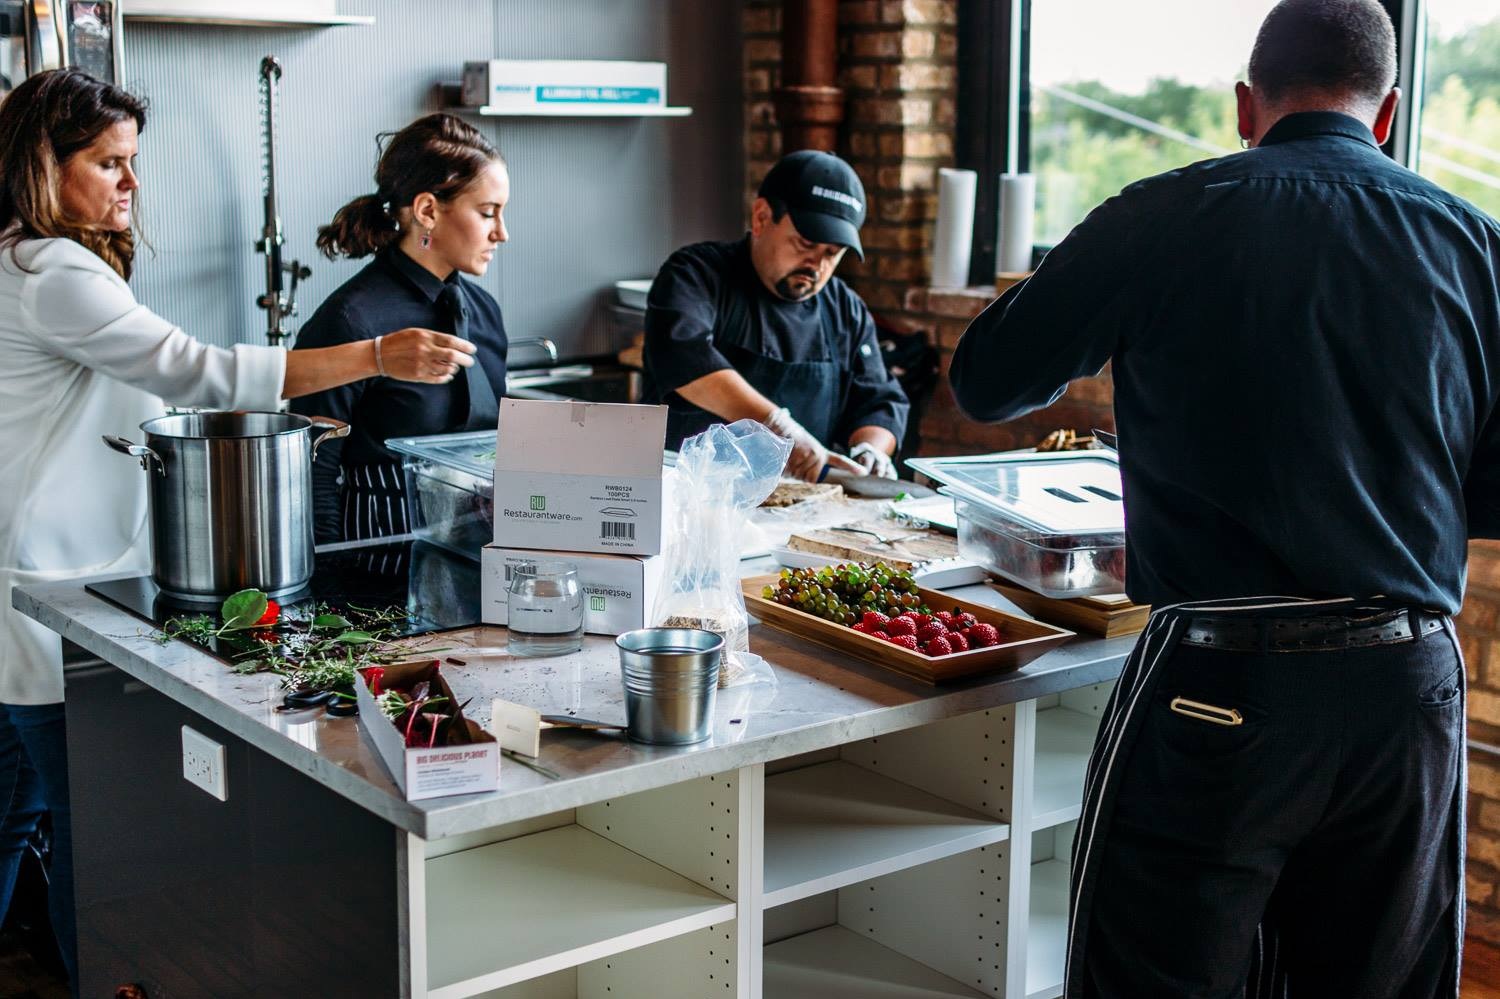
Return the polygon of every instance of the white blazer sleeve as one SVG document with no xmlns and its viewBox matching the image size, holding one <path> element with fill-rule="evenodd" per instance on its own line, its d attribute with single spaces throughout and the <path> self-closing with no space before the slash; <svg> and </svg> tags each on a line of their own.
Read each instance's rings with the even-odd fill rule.
<svg viewBox="0 0 1500 999">
<path fill-rule="evenodd" d="M 21 309 L 27 325 L 51 350 L 79 364 L 157 396 L 174 405 L 229 409 L 273 410 L 278 407 L 285 377 L 286 354 L 281 348 L 240 344 L 231 349 L 207 346 L 137 302 L 126 283 L 95 254 L 70 240 L 57 240 L 35 255 L 30 265 L 32 272 L 23 283 Z"/>
</svg>

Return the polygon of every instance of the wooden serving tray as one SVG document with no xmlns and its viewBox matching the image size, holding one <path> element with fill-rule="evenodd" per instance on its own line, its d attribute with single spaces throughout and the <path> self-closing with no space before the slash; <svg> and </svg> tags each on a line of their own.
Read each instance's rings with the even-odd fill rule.
<svg viewBox="0 0 1500 999">
<path fill-rule="evenodd" d="M 1073 631 L 1009 614 L 994 608 L 956 598 L 940 591 L 919 588 L 918 594 L 933 610 L 959 609 L 973 613 L 978 620 L 995 626 L 1000 635 L 1000 644 L 935 658 L 911 651 L 760 596 L 764 586 L 777 584 L 778 575 L 762 575 L 741 580 L 748 612 L 761 621 L 815 643 L 932 684 L 940 683 L 985 673 L 1015 670 L 1075 635 Z"/>
</svg>

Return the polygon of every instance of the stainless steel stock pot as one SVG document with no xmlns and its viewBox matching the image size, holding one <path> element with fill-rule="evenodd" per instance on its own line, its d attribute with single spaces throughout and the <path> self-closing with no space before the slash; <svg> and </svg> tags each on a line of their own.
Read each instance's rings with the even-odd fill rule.
<svg viewBox="0 0 1500 999">
<path fill-rule="evenodd" d="M 257 588 L 277 597 L 305 587 L 313 573 L 312 461 L 321 442 L 349 434 L 349 425 L 332 419 L 275 412 L 204 412 L 164 416 L 141 424 L 144 446 L 112 435 L 103 437 L 109 447 L 139 459 L 148 473 L 154 582 L 169 596 L 202 600 L 224 596 L 245 588 Z"/>
</svg>

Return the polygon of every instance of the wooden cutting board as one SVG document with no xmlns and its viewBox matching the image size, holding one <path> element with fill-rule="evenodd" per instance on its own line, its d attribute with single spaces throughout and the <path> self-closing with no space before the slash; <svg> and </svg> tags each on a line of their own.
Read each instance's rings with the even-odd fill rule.
<svg viewBox="0 0 1500 999">
<path fill-rule="evenodd" d="M 1150 614 L 1150 606 L 1134 604 L 1125 596 L 1095 596 L 1066 599 L 1051 598 L 1008 582 L 991 580 L 990 585 L 1015 604 L 1038 619 L 1108 637 L 1139 633 L 1144 629 Z"/>
<path fill-rule="evenodd" d="M 850 561 L 882 561 L 897 568 L 909 570 L 930 562 L 958 558 L 958 551 L 956 538 L 928 529 L 898 527 L 889 521 L 861 521 L 830 528 L 804 530 L 792 534 L 787 543 L 788 549 Z M 889 540 L 883 544 L 871 535 L 878 535 Z"/>
</svg>

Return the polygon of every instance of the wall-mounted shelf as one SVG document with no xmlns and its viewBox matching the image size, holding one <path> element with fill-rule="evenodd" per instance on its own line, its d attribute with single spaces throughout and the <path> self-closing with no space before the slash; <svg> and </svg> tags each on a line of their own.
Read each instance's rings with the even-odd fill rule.
<svg viewBox="0 0 1500 999">
<path fill-rule="evenodd" d="M 693 113 L 692 107 L 652 107 L 630 106 L 575 106 L 561 105 L 557 107 L 517 109 L 498 108 L 490 106 L 454 106 L 447 108 L 450 112 L 464 114 L 475 114 L 487 117 L 533 117 L 556 118 L 588 117 L 607 118 L 686 117 Z"/>
<path fill-rule="evenodd" d="M 197 13 L 190 13 L 174 9 L 153 8 L 148 4 L 138 5 L 130 4 L 121 13 L 126 21 L 153 23 L 262 28 L 312 28 L 342 26 L 367 26 L 375 24 L 375 17 L 355 15 L 301 15 L 294 13 L 267 15 L 248 10 L 240 12 L 221 11 Z"/>
</svg>

